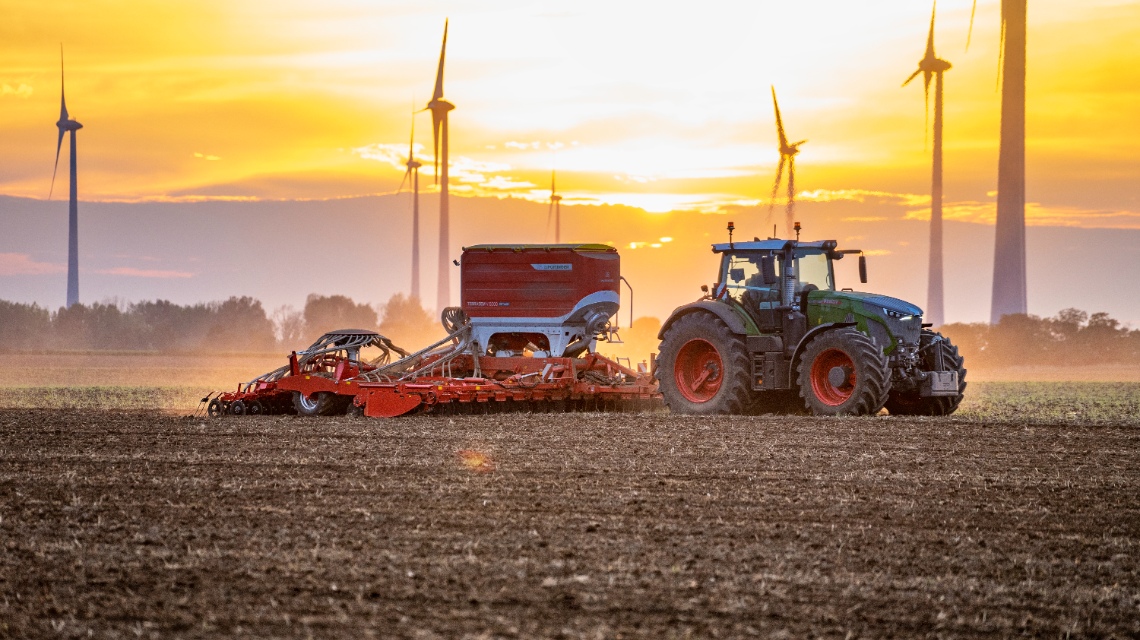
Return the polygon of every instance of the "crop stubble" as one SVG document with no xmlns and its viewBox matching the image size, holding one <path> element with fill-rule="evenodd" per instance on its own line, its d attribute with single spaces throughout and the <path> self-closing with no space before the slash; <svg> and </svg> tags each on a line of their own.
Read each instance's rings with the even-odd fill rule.
<svg viewBox="0 0 1140 640">
<path fill-rule="evenodd" d="M 695 418 L 657 414 L 517 414 L 391 420 L 271 417 L 204 420 L 134 412 L 0 409 L 0 636 L 197 636 L 486 637 L 993 636 L 1140 636 L 1140 516 L 1135 498 L 1140 481 L 1140 433 L 1131 425 L 1033 424 L 901 419 Z"/>
</svg>

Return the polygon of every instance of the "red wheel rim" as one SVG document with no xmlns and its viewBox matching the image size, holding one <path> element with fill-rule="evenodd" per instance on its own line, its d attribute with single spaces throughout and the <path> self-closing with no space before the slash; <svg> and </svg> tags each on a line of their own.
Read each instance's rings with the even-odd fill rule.
<svg viewBox="0 0 1140 640">
<path fill-rule="evenodd" d="M 856 375 L 854 362 L 848 354 L 838 349 L 828 349 L 817 356 L 811 366 L 810 377 L 812 388 L 815 396 L 823 403 L 829 406 L 839 406 L 846 402 L 853 394 L 856 382 Z M 846 373 L 845 379 L 838 385 L 833 384 L 830 378 L 831 372 L 836 367 L 843 369 Z"/>
<path fill-rule="evenodd" d="M 723 363 L 715 346 L 703 339 L 695 338 L 685 343 L 679 351 L 675 363 L 675 381 L 678 389 L 683 397 L 690 402 L 699 403 L 709 402 L 719 391 L 723 377 Z"/>
</svg>

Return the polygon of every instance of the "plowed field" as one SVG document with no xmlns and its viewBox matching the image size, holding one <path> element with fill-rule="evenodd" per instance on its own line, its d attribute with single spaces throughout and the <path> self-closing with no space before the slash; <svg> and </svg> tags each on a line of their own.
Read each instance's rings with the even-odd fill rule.
<svg viewBox="0 0 1140 640">
<path fill-rule="evenodd" d="M 0 409 L 0 637 L 212 637 L 221 635 L 351 637 L 789 637 L 1140 637 L 1140 431 L 1135 426 L 899 419 L 693 418 L 659 414 L 520 414 L 388 420 L 280 417 L 201 419 L 108 410 Z"/>
</svg>

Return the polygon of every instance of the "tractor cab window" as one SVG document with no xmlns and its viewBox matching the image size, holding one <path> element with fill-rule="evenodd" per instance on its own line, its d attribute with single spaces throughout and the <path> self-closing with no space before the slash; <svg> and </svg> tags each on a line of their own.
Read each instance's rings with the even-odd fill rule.
<svg viewBox="0 0 1140 640">
<path fill-rule="evenodd" d="M 769 285 L 764 283 L 760 265 L 761 259 L 760 254 L 746 255 L 736 255 L 728 254 L 726 258 L 726 267 L 723 282 L 728 294 L 740 303 L 760 308 L 765 303 L 778 303 L 779 297 L 778 285 Z"/>
<path fill-rule="evenodd" d="M 820 290 L 834 290 L 834 283 L 831 265 L 827 255 L 820 253 L 807 253 L 795 255 L 795 272 L 797 281 L 796 292 L 801 291 L 809 285 L 813 285 Z"/>
</svg>

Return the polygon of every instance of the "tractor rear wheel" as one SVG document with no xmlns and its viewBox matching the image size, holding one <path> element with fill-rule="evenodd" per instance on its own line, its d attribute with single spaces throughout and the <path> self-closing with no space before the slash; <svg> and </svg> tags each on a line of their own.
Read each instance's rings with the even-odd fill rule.
<svg viewBox="0 0 1140 640">
<path fill-rule="evenodd" d="M 807 409 L 816 416 L 856 415 L 873 415 L 879 412 L 887 400 L 890 386 L 890 372 L 886 357 L 870 338 L 852 326 L 824 332 L 811 340 L 804 349 L 797 368 L 799 392 Z"/>
<path fill-rule="evenodd" d="M 682 317 L 671 325 L 662 339 L 657 366 L 660 389 L 665 403 L 672 412 L 697 415 L 744 414 L 751 401 L 750 372 L 746 347 L 741 337 L 734 334 L 720 318 L 708 313 L 693 313 Z"/>
<path fill-rule="evenodd" d="M 343 400 L 334 393 L 326 392 L 320 392 L 311 398 L 300 392 L 294 392 L 293 397 L 294 407 L 298 414 L 306 416 L 326 416 L 339 414 L 344 412 L 345 406 Z"/>
<path fill-rule="evenodd" d="M 957 348 L 950 340 L 935 332 L 923 329 L 919 343 L 922 350 L 922 369 L 926 371 L 958 371 L 958 392 L 957 396 L 921 397 L 917 390 L 903 391 L 892 391 L 886 403 L 887 411 L 893 415 L 910 415 L 943 416 L 952 414 L 960 406 L 967 384 L 965 380 L 967 370 L 963 367 L 964 361 Z M 939 354 L 941 358 L 941 368 L 939 368 Z"/>
</svg>

